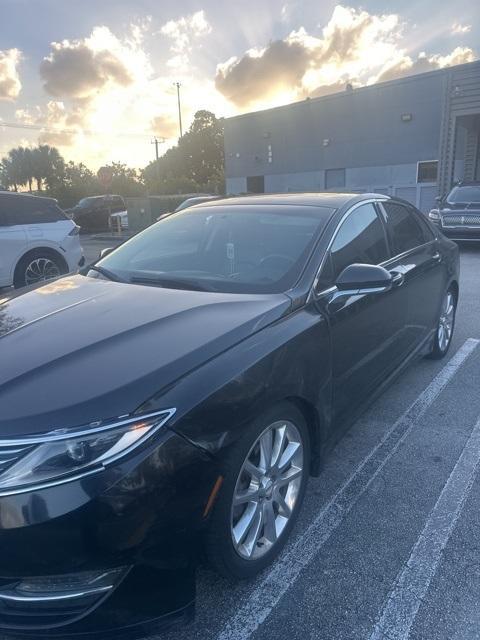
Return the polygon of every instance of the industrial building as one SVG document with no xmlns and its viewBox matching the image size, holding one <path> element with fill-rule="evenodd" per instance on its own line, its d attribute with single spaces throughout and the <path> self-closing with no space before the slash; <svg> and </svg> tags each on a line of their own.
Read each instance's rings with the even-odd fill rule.
<svg viewBox="0 0 480 640">
<path fill-rule="evenodd" d="M 262 192 L 330 191 L 375 192 L 396 195 L 411 202 L 425 212 L 430 208 L 436 195 L 445 193 L 455 181 L 480 179 L 479 144 L 480 120 L 480 61 L 465 64 L 355 89 L 348 85 L 345 91 L 280 107 L 225 119 L 225 164 L 227 193 Z"/>
</svg>

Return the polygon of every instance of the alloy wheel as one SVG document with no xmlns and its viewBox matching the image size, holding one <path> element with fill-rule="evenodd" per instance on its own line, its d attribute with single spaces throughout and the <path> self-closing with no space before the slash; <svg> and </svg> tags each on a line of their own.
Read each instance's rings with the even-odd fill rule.
<svg viewBox="0 0 480 640">
<path fill-rule="evenodd" d="M 42 281 L 48 280 L 57 277 L 61 274 L 58 266 L 52 259 L 41 257 L 33 260 L 29 263 L 25 271 L 25 281 L 26 285 L 30 285 Z"/>
<path fill-rule="evenodd" d="M 255 560 L 263 556 L 276 544 L 292 515 L 300 493 L 304 471 L 304 449 L 301 436 L 297 427 L 291 421 L 278 421 L 268 426 L 258 438 L 250 450 L 241 469 L 235 488 L 231 513 L 231 534 L 235 551 L 245 560 Z"/>
<path fill-rule="evenodd" d="M 442 306 L 437 334 L 438 346 L 441 352 L 446 351 L 452 337 L 455 311 L 455 299 L 452 292 L 448 291 L 443 301 Z"/>
</svg>

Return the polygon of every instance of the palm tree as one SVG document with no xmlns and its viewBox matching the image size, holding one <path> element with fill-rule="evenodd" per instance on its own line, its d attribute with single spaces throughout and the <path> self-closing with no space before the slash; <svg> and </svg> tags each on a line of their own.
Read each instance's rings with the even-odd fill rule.
<svg viewBox="0 0 480 640">
<path fill-rule="evenodd" d="M 33 175 L 37 183 L 37 188 L 40 192 L 44 183 L 50 188 L 54 182 L 58 182 L 62 177 L 65 164 L 63 158 L 57 149 L 48 145 L 41 145 L 36 148 L 32 149 Z"/>
</svg>

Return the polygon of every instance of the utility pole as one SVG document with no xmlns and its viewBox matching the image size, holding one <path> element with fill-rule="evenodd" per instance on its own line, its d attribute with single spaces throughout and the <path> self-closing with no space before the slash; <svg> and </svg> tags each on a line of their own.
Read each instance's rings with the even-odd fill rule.
<svg viewBox="0 0 480 640">
<path fill-rule="evenodd" d="M 177 90 L 178 111 L 179 125 L 180 139 L 183 135 L 182 126 L 181 103 L 180 96 L 180 91 L 181 83 L 179 82 L 175 82 L 174 85 L 176 86 Z"/>
<path fill-rule="evenodd" d="M 159 158 L 159 148 L 158 150 L 159 141 L 156 136 L 155 136 L 151 143 L 155 145 L 155 149 L 156 159 L 158 162 Z"/>
</svg>

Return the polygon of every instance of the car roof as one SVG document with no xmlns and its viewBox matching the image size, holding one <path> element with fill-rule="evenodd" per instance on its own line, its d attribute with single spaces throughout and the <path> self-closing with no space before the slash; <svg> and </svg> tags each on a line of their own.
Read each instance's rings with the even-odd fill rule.
<svg viewBox="0 0 480 640">
<path fill-rule="evenodd" d="M 384 199 L 389 197 L 383 194 L 367 193 L 335 193 L 331 192 L 317 193 L 296 193 L 262 194 L 236 196 L 197 204 L 195 208 L 238 205 L 279 205 L 302 206 L 325 207 L 338 209 L 350 203 L 359 202 L 363 200 L 374 198 L 380 198 Z"/>
<path fill-rule="evenodd" d="M 27 199 L 32 199 L 39 200 L 56 204 L 58 202 L 55 198 L 44 196 L 38 196 L 33 194 L 27 193 L 21 193 L 9 191 L 0 191 L 0 197 L 11 197 Z"/>
</svg>

